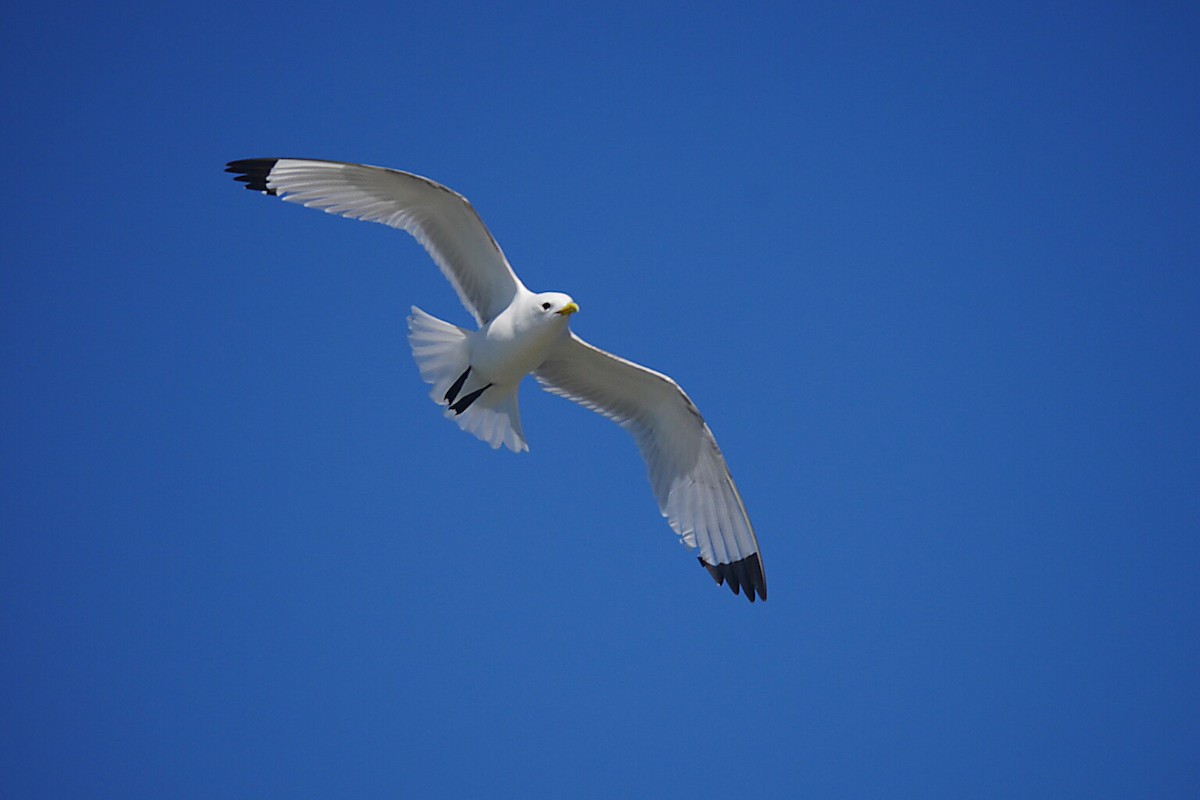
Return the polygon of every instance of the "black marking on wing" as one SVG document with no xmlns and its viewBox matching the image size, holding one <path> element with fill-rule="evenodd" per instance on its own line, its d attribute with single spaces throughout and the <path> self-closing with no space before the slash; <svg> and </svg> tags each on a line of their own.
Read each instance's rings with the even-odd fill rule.
<svg viewBox="0 0 1200 800">
<path fill-rule="evenodd" d="M 246 184 L 245 189 L 259 191 L 271 195 L 277 195 L 276 191 L 267 185 L 266 179 L 279 159 L 246 159 L 233 161 L 227 164 L 225 172 L 236 174 L 235 180 Z"/>
<path fill-rule="evenodd" d="M 472 367 L 468 366 L 465 371 L 461 374 L 449 389 L 444 396 L 444 400 L 448 403 L 453 403 L 457 397 L 469 375 Z"/>
<path fill-rule="evenodd" d="M 484 391 L 494 384 L 489 383 L 483 387 L 466 395 L 457 402 L 450 406 L 450 410 L 454 411 L 457 416 L 468 408 Z"/>
<path fill-rule="evenodd" d="M 701 558 L 697 558 L 719 586 L 726 582 L 736 596 L 744 587 L 746 597 L 752 603 L 756 600 L 756 595 L 765 601 L 767 597 L 765 578 L 758 554 L 754 553 L 738 561 L 726 564 L 710 565 Z"/>
</svg>

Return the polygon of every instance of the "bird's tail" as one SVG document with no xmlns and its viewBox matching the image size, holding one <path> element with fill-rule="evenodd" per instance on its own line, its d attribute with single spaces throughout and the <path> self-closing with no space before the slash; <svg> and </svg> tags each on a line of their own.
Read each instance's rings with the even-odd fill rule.
<svg viewBox="0 0 1200 800">
<path fill-rule="evenodd" d="M 413 306 L 408 322 L 410 345 L 422 378 L 433 387 L 429 395 L 436 403 L 446 408 L 445 415 L 453 420 L 463 429 L 496 448 L 502 444 L 515 452 L 528 450 L 520 420 L 517 395 L 518 385 L 504 386 L 492 385 L 470 371 L 468 331 L 434 317 Z"/>
</svg>

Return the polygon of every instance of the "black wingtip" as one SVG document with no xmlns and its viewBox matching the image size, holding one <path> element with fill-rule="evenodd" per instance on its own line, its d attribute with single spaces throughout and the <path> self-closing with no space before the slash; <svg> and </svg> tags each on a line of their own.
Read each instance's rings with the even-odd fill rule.
<svg viewBox="0 0 1200 800">
<path fill-rule="evenodd" d="M 758 554 L 756 553 L 735 562 L 715 565 L 707 563 L 703 558 L 698 558 L 699 563 L 708 571 L 718 585 L 727 583 L 735 595 L 740 594 L 744 588 L 747 600 L 753 604 L 758 597 L 765 601 L 767 597 L 765 577 Z"/>
<path fill-rule="evenodd" d="M 266 182 L 268 176 L 279 159 L 245 159 L 228 162 L 224 171 L 235 174 L 235 180 L 246 184 L 245 189 L 262 192 L 271 195 L 276 195 L 276 191 L 268 186 Z"/>
</svg>

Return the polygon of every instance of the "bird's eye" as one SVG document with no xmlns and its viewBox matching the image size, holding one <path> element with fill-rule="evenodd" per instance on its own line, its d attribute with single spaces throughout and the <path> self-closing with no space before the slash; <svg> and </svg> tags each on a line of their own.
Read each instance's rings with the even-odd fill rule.
<svg viewBox="0 0 1200 800">
<path fill-rule="evenodd" d="M 549 310 L 551 307 L 551 303 L 547 302 L 544 302 L 541 306 L 543 310 Z"/>
</svg>

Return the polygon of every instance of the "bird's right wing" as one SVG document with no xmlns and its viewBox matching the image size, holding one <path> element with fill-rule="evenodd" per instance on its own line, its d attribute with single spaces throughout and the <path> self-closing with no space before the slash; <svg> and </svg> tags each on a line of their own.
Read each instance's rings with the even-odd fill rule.
<svg viewBox="0 0 1200 800">
<path fill-rule="evenodd" d="M 534 374 L 546 390 L 572 400 L 611 419 L 633 435 L 647 465 L 650 483 L 662 514 L 687 546 L 699 549 L 701 562 L 719 584 L 727 581 L 735 594 L 744 587 L 747 599 L 766 598 L 766 585 L 754 530 L 715 439 L 694 404 L 671 378 L 603 351 L 572 335 L 560 342 Z"/>
<path fill-rule="evenodd" d="M 510 304 L 521 285 L 498 245 L 465 197 L 429 179 L 392 169 L 332 161 L 289 159 L 251 159 L 230 162 L 225 169 L 251 189 L 278 196 L 287 201 L 356 219 L 379 222 L 408 232 L 427 250 L 456 291 L 460 300 L 481 325 L 490 321 Z"/>
</svg>

